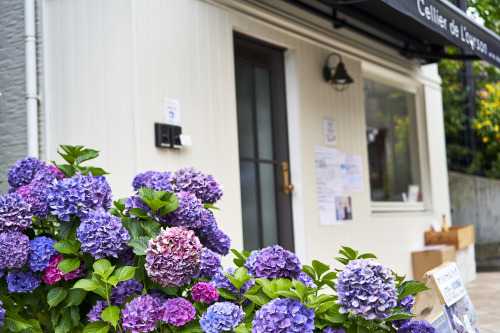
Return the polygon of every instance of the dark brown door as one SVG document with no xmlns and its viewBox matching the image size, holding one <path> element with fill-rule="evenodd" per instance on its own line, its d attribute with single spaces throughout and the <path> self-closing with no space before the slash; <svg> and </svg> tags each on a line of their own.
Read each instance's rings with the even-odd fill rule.
<svg viewBox="0 0 500 333">
<path fill-rule="evenodd" d="M 248 251 L 278 244 L 293 252 L 294 247 L 291 205 L 291 195 L 284 192 L 283 163 L 289 164 L 287 121 L 284 75 L 284 49 L 263 43 L 239 34 L 234 34 L 238 131 L 244 242 L 244 248 Z"/>
</svg>

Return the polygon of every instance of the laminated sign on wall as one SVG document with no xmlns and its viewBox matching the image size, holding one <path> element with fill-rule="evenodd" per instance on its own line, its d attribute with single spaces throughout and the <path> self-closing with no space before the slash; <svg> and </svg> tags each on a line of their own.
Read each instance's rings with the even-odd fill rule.
<svg viewBox="0 0 500 333">
<path fill-rule="evenodd" d="M 425 319 L 441 333 L 481 333 L 477 316 L 473 305 L 463 283 L 457 264 L 454 262 L 447 262 L 426 273 L 426 285 L 432 289 L 418 294 L 416 300 L 413 312 L 417 315 L 417 319 Z"/>
</svg>

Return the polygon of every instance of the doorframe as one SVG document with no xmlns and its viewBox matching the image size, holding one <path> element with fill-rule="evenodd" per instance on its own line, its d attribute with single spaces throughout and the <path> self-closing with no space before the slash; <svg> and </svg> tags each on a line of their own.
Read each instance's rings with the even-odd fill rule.
<svg viewBox="0 0 500 333">
<path fill-rule="evenodd" d="M 302 263 L 308 262 L 307 237 L 305 215 L 305 205 L 303 189 L 302 147 L 301 132 L 300 98 L 299 97 L 299 82 L 298 78 L 296 52 L 292 46 L 283 43 L 233 26 L 231 34 L 238 33 L 263 42 L 269 44 L 284 48 L 284 65 L 286 105 L 287 116 L 290 174 L 291 182 L 294 186 L 294 191 L 291 192 L 292 200 L 292 212 L 294 235 L 294 253 L 298 256 Z M 231 49 L 234 50 L 234 40 L 231 38 L 233 44 Z"/>
</svg>

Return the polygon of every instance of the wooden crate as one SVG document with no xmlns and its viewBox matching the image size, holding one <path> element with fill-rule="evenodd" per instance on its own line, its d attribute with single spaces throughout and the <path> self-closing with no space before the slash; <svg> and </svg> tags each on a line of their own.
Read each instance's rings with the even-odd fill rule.
<svg viewBox="0 0 500 333">
<path fill-rule="evenodd" d="M 425 231 L 425 245 L 434 245 L 441 244 L 454 245 L 456 249 L 461 249 L 465 248 L 471 244 L 475 244 L 475 240 L 474 225 L 469 225 L 467 226 L 452 226 L 448 232 L 441 231 L 443 232 Z"/>
</svg>

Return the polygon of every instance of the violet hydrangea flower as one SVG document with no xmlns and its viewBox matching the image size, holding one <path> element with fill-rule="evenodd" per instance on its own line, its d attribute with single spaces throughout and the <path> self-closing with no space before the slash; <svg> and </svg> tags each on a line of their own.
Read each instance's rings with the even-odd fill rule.
<svg viewBox="0 0 500 333">
<path fill-rule="evenodd" d="M 317 286 L 312 278 L 304 272 L 302 271 L 296 279 L 296 280 L 300 282 L 306 286 L 310 288 L 317 288 Z"/>
<path fill-rule="evenodd" d="M 202 202 L 194 194 L 187 192 L 182 191 L 175 194 L 178 199 L 178 208 L 171 212 L 165 215 L 161 216 L 159 222 L 173 226 L 182 226 L 190 228 L 199 228 L 201 224 L 201 216 L 204 209 Z"/>
<path fill-rule="evenodd" d="M 170 299 L 163 304 L 164 309 L 163 320 L 165 323 L 169 323 L 175 326 L 181 326 L 191 321 L 195 318 L 196 314 L 196 310 L 192 304 L 187 300 L 181 297 Z"/>
<path fill-rule="evenodd" d="M 122 311 L 122 326 L 124 330 L 130 330 L 131 333 L 139 333 L 152 331 L 156 329 L 155 323 L 163 319 L 163 308 L 157 300 L 149 295 L 143 295 L 126 304 L 124 309 Z"/>
<path fill-rule="evenodd" d="M 149 187 L 156 191 L 160 191 L 173 192 L 173 188 L 171 182 L 171 173 L 169 172 L 157 172 L 153 174 L 152 174 L 150 178 L 147 179 L 146 184 L 145 182 L 146 187 Z"/>
<path fill-rule="evenodd" d="M 221 259 L 219 255 L 209 249 L 204 249 L 202 253 L 200 267 L 200 277 L 210 278 L 216 274 L 221 271 Z"/>
<path fill-rule="evenodd" d="M 15 292 L 22 293 L 26 293 L 26 292 L 30 293 L 36 288 L 40 285 L 41 281 L 39 277 L 35 272 L 29 271 L 26 272 L 18 270 L 13 270 L 7 274 L 6 279 L 8 286 L 8 290 L 10 294 Z"/>
<path fill-rule="evenodd" d="M 156 174 L 158 172 L 152 171 L 145 171 L 147 172 L 137 174 L 134 178 L 132 184 L 133 187 L 135 191 L 139 190 L 142 187 L 146 187 L 150 180 L 152 176 Z"/>
<path fill-rule="evenodd" d="M 134 258 L 135 260 L 135 255 L 132 248 L 128 246 L 124 246 L 124 248 L 120 251 L 118 253 L 118 259 L 119 259 L 127 266 L 133 266 Z"/>
<path fill-rule="evenodd" d="M 64 178 L 67 178 L 61 171 L 54 166 L 52 165 L 43 165 L 36 173 L 32 181 L 36 181 L 48 184 L 53 183 L 54 180 L 60 180 Z"/>
<path fill-rule="evenodd" d="M 397 333 L 438 333 L 438 331 L 424 320 L 419 320 L 421 321 L 411 321 L 405 324 L 405 325 L 398 329 Z"/>
<path fill-rule="evenodd" d="M 40 236 L 30 241 L 30 251 L 27 263 L 29 269 L 33 271 L 41 271 L 49 266 L 50 259 L 52 255 L 56 254 L 57 252 L 54 248 L 54 243 L 57 241 L 44 236 Z"/>
<path fill-rule="evenodd" d="M 248 274 L 252 276 L 254 276 L 254 264 L 260 252 L 260 250 L 255 250 L 254 251 L 253 250 L 248 258 L 247 256 L 244 266 L 248 271 Z"/>
<path fill-rule="evenodd" d="M 127 298 L 133 295 L 141 295 L 143 290 L 143 285 L 137 282 L 134 277 L 131 279 L 119 282 L 116 287 L 111 290 L 110 300 L 112 304 L 116 305 L 120 307 Z"/>
<path fill-rule="evenodd" d="M 199 322 L 202 330 L 206 333 L 220 333 L 228 331 L 230 332 L 243 321 L 245 314 L 241 308 L 235 304 L 228 302 L 218 302 L 208 307 L 207 311 L 202 315 Z"/>
<path fill-rule="evenodd" d="M 184 168 L 179 170 L 172 175 L 172 182 L 174 185 L 174 190 L 177 192 L 184 191 L 192 193 L 204 203 L 213 204 L 221 198 L 223 193 L 221 187 L 212 175 L 206 175 L 192 167 Z"/>
<path fill-rule="evenodd" d="M 252 279 L 246 282 L 241 288 L 241 298 L 236 288 L 229 279 L 229 278 L 223 274 L 227 273 L 234 276 L 235 270 L 234 268 L 229 268 L 216 274 L 209 282 L 213 286 L 216 288 L 226 288 L 234 294 L 237 299 L 241 300 L 244 294 L 254 285 L 255 285 L 255 281 Z M 226 299 L 219 295 L 219 301 L 231 301 Z M 246 299 L 242 305 L 246 305 L 250 303 L 250 300 Z"/>
<path fill-rule="evenodd" d="M 218 229 L 218 226 L 216 221 L 212 214 L 207 209 L 203 209 L 201 216 L 201 224 L 199 228 L 194 228 L 195 232 L 199 237 L 202 244 L 207 248 L 219 254 L 224 256 L 228 254 L 229 252 L 231 241 L 229 237 L 224 233 Z"/>
<path fill-rule="evenodd" d="M 274 279 L 279 277 L 292 278 L 297 279 L 300 275 L 302 266 L 297 256 L 293 253 L 283 249 L 279 244 L 262 249 L 259 253 L 253 264 L 252 272 L 255 277 L 261 278 Z"/>
<path fill-rule="evenodd" d="M 163 229 L 156 239 L 149 240 L 149 247 L 146 251 L 146 261 L 145 268 L 148 275 L 152 280 L 166 286 L 174 287 L 175 286 L 182 286 L 188 282 L 192 278 L 198 275 L 200 267 L 201 247 L 199 240 L 195 235 L 194 232 L 183 227 L 174 227 Z"/>
<path fill-rule="evenodd" d="M 108 307 L 108 303 L 104 300 L 99 300 L 101 301 L 97 301 L 96 305 L 93 306 L 91 310 L 87 315 L 88 319 L 89 317 L 89 322 L 103 321 L 101 317 L 102 311 Z"/>
<path fill-rule="evenodd" d="M 3 307 L 2 308 L 3 303 L 4 302 L 0 301 L 0 326 L 3 326 L 3 322 L 5 317 L 6 311 Z"/>
<path fill-rule="evenodd" d="M 359 315 L 368 320 L 378 319 L 382 320 L 388 317 L 388 312 L 396 306 L 397 293 L 395 287 L 395 278 L 388 268 L 371 259 L 359 259 L 357 260 L 352 260 L 348 263 L 343 271 L 339 273 L 338 278 L 335 283 L 336 288 L 340 305 L 341 303 L 340 313 L 352 313 L 355 315 Z"/>
<path fill-rule="evenodd" d="M 151 216 L 152 212 L 148 204 L 141 199 L 140 195 L 134 195 L 126 199 L 125 206 L 125 214 L 130 217 L 136 219 L 140 220 L 140 217 L 130 213 L 130 210 L 134 208 L 142 209 L 146 214 L 146 215 Z M 158 220 L 158 213 L 155 217 L 155 220 Z"/>
<path fill-rule="evenodd" d="M 41 161 L 34 157 L 27 157 L 16 162 L 13 167 L 9 171 L 7 177 L 11 188 L 9 192 L 13 192 L 23 185 L 28 185 L 32 181 L 36 174 L 39 169 L 46 165 Z"/>
<path fill-rule="evenodd" d="M 323 333 L 346 333 L 344 329 L 339 329 L 328 327 L 327 327 L 323 329 Z"/>
<path fill-rule="evenodd" d="M 18 232 L 22 231 L 31 226 L 32 213 L 30 211 L 30 206 L 23 198 L 20 194 L 12 193 L 10 194 L 0 195 L 0 232 L 5 232 L 14 231 Z"/>
<path fill-rule="evenodd" d="M 301 302 L 287 298 L 283 299 L 277 298 L 262 306 L 256 313 L 252 323 L 252 333 L 286 333 L 297 332 L 312 333 L 315 328 L 314 319 L 314 310 L 311 308 L 306 308 Z"/>
<path fill-rule="evenodd" d="M 415 303 L 415 301 L 412 296 L 408 296 L 398 301 L 396 306 L 403 307 L 403 311 L 410 312 L 411 312 L 412 308 Z M 412 320 L 409 318 L 405 319 L 397 320 L 392 321 L 392 325 L 396 328 L 399 328 Z"/>
<path fill-rule="evenodd" d="M 77 231 L 77 240 L 82 243 L 81 247 L 83 251 L 91 254 L 96 260 L 110 256 L 117 258 L 119 252 L 125 249 L 125 243 L 130 242 L 130 236 L 127 231 L 121 224 L 121 219 L 101 209 L 96 211 L 90 211 L 86 216 L 82 218 L 82 222 Z"/>
<path fill-rule="evenodd" d="M 41 219 L 46 219 L 49 212 L 49 209 L 47 201 L 48 193 L 48 183 L 43 182 L 34 180 L 29 184 L 21 187 L 15 192 L 21 195 L 30 206 L 30 211 L 32 215 Z"/>
<path fill-rule="evenodd" d="M 70 221 L 70 215 L 76 214 L 79 218 L 87 215 L 89 211 L 94 211 L 101 208 L 106 211 L 110 208 L 112 201 L 111 196 L 111 189 L 104 177 L 93 177 L 90 173 L 86 175 L 78 174 L 70 178 L 66 178 L 56 183 L 55 182 L 48 187 L 49 191 L 47 200 L 52 214 L 57 216 L 63 221 Z"/>
<path fill-rule="evenodd" d="M 0 233 L 0 269 L 20 268 L 22 266 L 26 263 L 30 250 L 29 237 L 19 232 L 6 232 L 4 233 Z"/>
<path fill-rule="evenodd" d="M 206 303 L 209 303 L 210 301 L 214 301 L 218 299 L 219 295 L 215 287 L 209 283 L 205 282 L 198 282 L 192 287 L 191 292 L 191 298 L 196 302 L 198 302 L 202 301 Z"/>
</svg>

